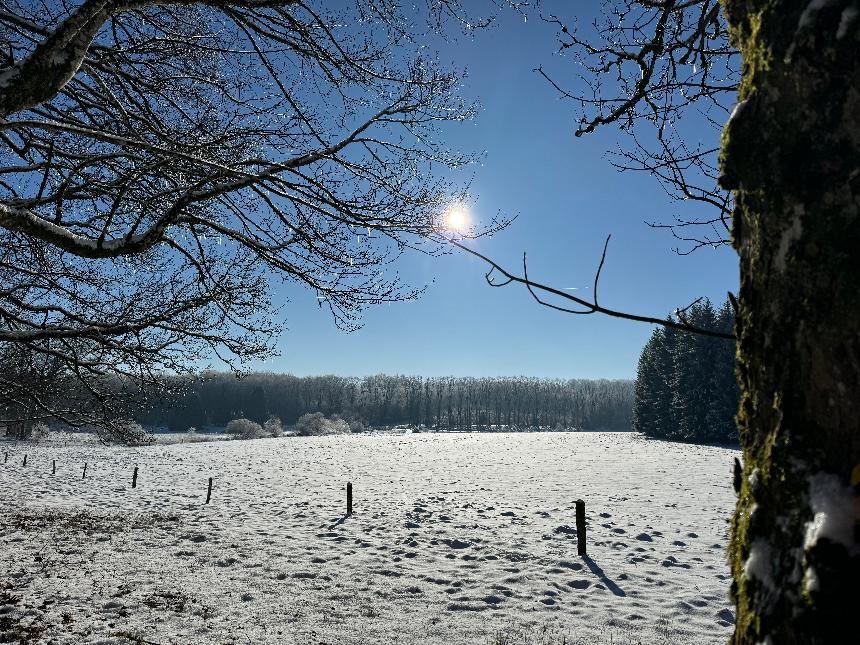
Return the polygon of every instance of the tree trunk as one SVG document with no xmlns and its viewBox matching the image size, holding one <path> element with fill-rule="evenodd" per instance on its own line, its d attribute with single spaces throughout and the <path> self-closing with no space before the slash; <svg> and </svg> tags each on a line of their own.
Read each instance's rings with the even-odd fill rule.
<svg viewBox="0 0 860 645">
<path fill-rule="evenodd" d="M 857 614 L 860 583 L 856 490 L 851 488 L 851 474 L 860 462 L 860 180 L 860 17 L 854 0 L 722 0 L 734 43 L 742 53 L 743 71 L 739 104 L 723 132 L 720 183 L 736 192 L 732 242 L 739 253 L 741 273 L 738 366 L 741 401 L 738 417 L 744 464 L 729 553 L 738 618 L 733 643 L 857 643 Z"/>
</svg>

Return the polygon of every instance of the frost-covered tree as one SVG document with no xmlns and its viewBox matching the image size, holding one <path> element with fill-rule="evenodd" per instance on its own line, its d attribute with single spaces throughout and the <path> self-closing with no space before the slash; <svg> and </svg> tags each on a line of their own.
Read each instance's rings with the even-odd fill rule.
<svg viewBox="0 0 860 645">
<path fill-rule="evenodd" d="M 374 375 L 363 379 L 330 375 L 307 377 L 257 372 L 238 380 L 233 374 L 209 372 L 201 379 L 171 378 L 164 387 L 177 391 L 176 397 L 150 404 L 142 400 L 134 418 L 148 425 L 184 430 L 190 426 L 223 425 L 236 417 L 265 418 L 266 414 L 275 415 L 287 424 L 293 424 L 306 412 L 320 412 L 328 417 L 338 416 L 347 421 L 353 432 L 370 427 L 402 424 L 447 427 L 451 407 L 450 422 L 466 425 L 471 419 L 474 430 L 499 430 L 515 425 L 519 427 L 561 427 L 567 429 L 599 429 L 626 430 L 630 428 L 633 397 L 632 381 L 626 380 L 570 380 L 515 377 L 465 378 Z M 263 390 L 266 408 L 248 408 L 254 390 Z M 152 398 L 144 389 L 140 399 Z"/>
<path fill-rule="evenodd" d="M 350 425 L 344 420 L 338 417 L 327 418 L 322 413 L 316 412 L 304 414 L 298 419 L 295 425 L 295 429 L 299 435 L 308 436 L 316 436 L 334 434 L 342 434 L 350 432 Z"/>
<path fill-rule="evenodd" d="M 281 420 L 277 417 L 271 416 L 264 423 L 262 427 L 263 433 L 265 436 L 276 437 L 281 437 L 283 434 L 283 428 Z"/>
<path fill-rule="evenodd" d="M 234 435 L 240 439 L 256 439 L 264 437 L 264 431 L 261 425 L 247 418 L 233 419 L 225 425 L 225 432 Z"/>
<path fill-rule="evenodd" d="M 470 25 L 457 0 L 414 4 L 377 0 L 332 3 L 315 0 L 78 0 L 67 2 L 7 0 L 0 9 L 0 341 L 13 344 L 59 359 L 93 396 L 104 398 L 115 392 L 116 379 L 149 379 L 156 370 L 179 372 L 212 355 L 236 362 L 266 356 L 280 324 L 279 307 L 269 300 L 269 278 L 292 280 L 308 287 L 341 327 L 354 328 L 364 306 L 416 296 L 416 292 L 385 268 L 408 247 L 436 250 L 439 215 L 454 196 L 451 181 L 429 171 L 455 168 L 471 159 L 448 148 L 439 136 L 440 127 L 469 117 L 473 108 L 457 98 L 458 74 L 442 68 L 423 43 L 450 24 Z"/>
</svg>

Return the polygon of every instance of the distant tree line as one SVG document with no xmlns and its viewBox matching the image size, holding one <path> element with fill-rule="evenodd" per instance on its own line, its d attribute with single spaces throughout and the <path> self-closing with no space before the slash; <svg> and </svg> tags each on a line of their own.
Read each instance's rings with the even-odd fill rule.
<svg viewBox="0 0 860 645">
<path fill-rule="evenodd" d="M 699 442 L 738 442 L 735 418 L 739 403 L 739 390 L 735 376 L 735 342 L 698 335 L 665 327 L 655 329 L 640 356 L 634 390 L 633 429 L 650 437 Z M 718 310 L 706 299 L 691 307 L 682 317 L 697 327 L 732 332 L 735 312 L 728 301 Z"/>
<path fill-rule="evenodd" d="M 507 378 L 422 377 L 378 375 L 360 378 L 333 376 L 300 377 L 271 373 L 252 373 L 240 379 L 229 373 L 206 373 L 199 379 L 176 378 L 173 389 L 177 394 L 167 400 L 150 397 L 143 391 L 133 418 L 144 425 L 163 426 L 175 431 L 183 431 L 189 428 L 222 427 L 234 419 L 243 418 L 262 424 L 271 417 L 277 417 L 290 426 L 308 412 L 344 418 L 352 427 L 406 425 L 452 430 L 483 430 L 548 428 L 595 430 L 630 430 L 634 384 L 629 380 L 559 380 L 521 377 Z"/>
</svg>

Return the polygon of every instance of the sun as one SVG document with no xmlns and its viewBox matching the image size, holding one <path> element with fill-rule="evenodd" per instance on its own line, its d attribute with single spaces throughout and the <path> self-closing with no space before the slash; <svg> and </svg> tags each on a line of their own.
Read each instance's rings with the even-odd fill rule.
<svg viewBox="0 0 860 645">
<path fill-rule="evenodd" d="M 450 207 L 446 212 L 444 216 L 444 225 L 447 230 L 456 233 L 462 233 L 468 230 L 471 220 L 467 207 L 461 204 L 457 204 Z"/>
</svg>

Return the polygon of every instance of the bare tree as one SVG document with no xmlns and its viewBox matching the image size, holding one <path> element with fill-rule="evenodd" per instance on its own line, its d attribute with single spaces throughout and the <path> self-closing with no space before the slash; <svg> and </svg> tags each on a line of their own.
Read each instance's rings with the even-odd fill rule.
<svg viewBox="0 0 860 645">
<path fill-rule="evenodd" d="M 0 347 L 0 362 L 4 375 L 0 383 L 0 424 L 6 428 L 6 435 L 15 439 L 25 439 L 29 438 L 36 423 L 58 416 L 64 416 L 68 406 L 57 407 L 63 389 L 64 369 L 63 363 L 46 352 L 32 352 L 27 347 L 14 344 L 5 344 Z"/>
<path fill-rule="evenodd" d="M 471 159 L 448 149 L 437 136 L 440 126 L 468 118 L 473 108 L 456 97 L 458 75 L 415 53 L 415 38 L 450 21 L 466 25 L 467 17 L 455 0 L 427 3 L 423 28 L 394 1 L 358 0 L 343 10 L 308 0 L 88 0 L 64 3 L 10 0 L 0 10 L 0 340 L 59 360 L 96 399 L 106 395 L 105 374 L 140 380 L 160 370 L 181 371 L 214 354 L 229 362 L 266 356 L 283 317 L 270 300 L 269 276 L 307 285 L 342 328 L 354 329 L 363 306 L 417 296 L 418 290 L 404 286 L 388 267 L 408 247 L 435 253 L 441 212 L 454 195 L 448 181 L 434 180 L 430 170 L 457 168 Z"/>
<path fill-rule="evenodd" d="M 578 138 L 608 124 L 615 124 L 624 135 L 609 160 L 618 170 L 646 172 L 657 180 L 671 199 L 683 206 L 680 215 L 648 222 L 651 227 L 668 229 L 679 243 L 675 251 L 685 255 L 701 247 L 717 247 L 728 244 L 732 201 L 731 193 L 718 185 L 719 133 L 734 104 L 740 75 L 738 50 L 729 43 L 728 30 L 717 0 L 664 1 L 605 0 L 601 17 L 591 27 L 596 35 L 581 36 L 576 24 L 567 22 L 564 16 L 546 15 L 542 18 L 558 28 L 559 53 L 574 59 L 573 70 L 582 69 L 573 79 L 557 78 L 540 67 L 538 71 L 563 98 L 576 105 L 578 124 L 575 134 Z M 710 129 L 714 136 L 712 141 L 691 140 L 690 133 Z"/>
<path fill-rule="evenodd" d="M 573 78 L 558 78 L 539 66 L 537 71 L 557 93 L 575 106 L 577 122 L 576 137 L 593 133 L 600 127 L 615 126 L 622 133 L 616 150 L 610 154 L 610 161 L 618 170 L 647 172 L 658 181 L 672 201 L 684 205 L 685 214 L 673 216 L 673 221 L 648 221 L 649 226 L 668 229 L 680 244 L 674 250 L 683 256 L 703 247 L 717 248 L 729 245 L 733 194 L 718 184 L 719 133 L 734 104 L 739 80 L 739 52 L 729 41 L 728 31 L 718 0 L 661 1 L 657 0 L 605 0 L 599 17 L 582 37 L 577 23 L 568 21 L 566 16 L 542 14 L 542 20 L 557 27 L 558 53 L 572 59 Z M 450 243 L 483 260 L 491 267 L 485 278 L 492 287 L 522 284 L 539 304 L 570 314 L 600 314 L 733 340 L 734 334 L 697 327 L 685 318 L 684 314 L 701 299 L 675 310 L 674 317 L 661 318 L 606 307 L 598 302 L 599 283 L 609 244 L 608 236 L 594 274 L 593 297 L 589 300 L 530 277 L 525 252 L 520 273 L 505 267 L 457 240 Z M 713 141 L 691 141 L 688 134 L 704 130 L 713 132 Z M 728 296 L 736 309 L 735 296 Z"/>
</svg>

